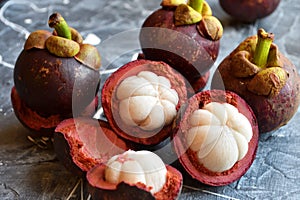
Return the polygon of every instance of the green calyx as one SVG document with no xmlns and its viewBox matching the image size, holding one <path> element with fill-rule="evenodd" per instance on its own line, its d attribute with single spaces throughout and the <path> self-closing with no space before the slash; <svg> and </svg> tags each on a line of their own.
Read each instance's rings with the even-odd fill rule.
<svg viewBox="0 0 300 200">
<path fill-rule="evenodd" d="M 54 28 L 57 33 L 58 36 L 68 39 L 72 40 L 72 36 L 71 31 L 67 23 L 63 17 L 58 13 L 53 13 L 49 18 L 48 23 L 49 27 Z"/>
<path fill-rule="evenodd" d="M 42 49 L 47 49 L 49 53 L 50 53 L 58 57 L 69 58 L 74 58 L 79 62 L 97 71 L 101 65 L 101 59 L 100 55 L 98 51 L 93 45 L 83 44 L 83 39 L 79 32 L 75 29 L 69 26 L 62 16 L 58 13 L 53 13 L 49 18 L 48 23 L 50 27 L 54 29 L 52 33 L 48 31 L 44 30 L 38 30 L 31 33 L 27 39 L 24 45 L 24 50 L 29 50 L 33 48 Z"/>
<path fill-rule="evenodd" d="M 180 4 L 176 9 L 174 14 L 175 18 L 175 25 L 178 26 L 183 25 L 187 25 L 194 24 L 201 21 L 202 17 L 202 15 L 189 6 L 185 4 Z"/>
<path fill-rule="evenodd" d="M 175 25 L 178 26 L 197 24 L 197 29 L 200 35 L 205 38 L 209 40 L 216 41 L 222 37 L 223 33 L 223 27 L 220 21 L 216 17 L 212 16 L 212 11 L 208 3 L 204 0 L 189 0 L 186 4 L 186 1 L 184 0 L 184 3 L 178 0 L 169 0 L 167 1 L 165 0 L 161 3 L 166 7 L 176 7 L 174 14 Z"/>
<path fill-rule="evenodd" d="M 263 29 L 259 29 L 257 35 L 248 38 L 244 41 L 236 48 L 231 55 L 231 72 L 235 77 L 240 78 L 251 78 L 247 85 L 247 89 L 252 92 L 258 95 L 272 96 L 277 95 L 284 86 L 288 78 L 288 73 L 282 68 L 283 64 L 280 59 L 280 53 L 277 46 L 273 44 L 274 36 L 273 34 L 265 32 Z"/>
<path fill-rule="evenodd" d="M 264 30 L 263 29 L 259 29 L 257 34 L 258 40 L 256 46 L 256 48 L 254 54 L 253 63 L 257 65 L 259 67 L 264 68 L 267 64 L 269 53 L 271 45 L 272 44 L 274 39 L 274 35 L 272 33 L 268 33 Z"/>
<path fill-rule="evenodd" d="M 206 1 L 202 0 L 189 0 L 188 3 L 184 0 L 162 0 L 164 1 L 160 4 L 166 7 L 176 7 L 175 14 L 174 12 L 175 20 L 175 24 L 176 26 L 185 25 L 195 24 L 201 21 L 203 16 L 206 15 L 212 15 L 211 9 L 210 8 Z"/>
</svg>

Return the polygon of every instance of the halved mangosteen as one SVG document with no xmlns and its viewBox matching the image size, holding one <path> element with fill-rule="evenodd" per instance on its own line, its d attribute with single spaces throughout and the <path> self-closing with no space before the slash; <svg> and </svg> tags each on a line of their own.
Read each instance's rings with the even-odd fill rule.
<svg viewBox="0 0 300 200">
<path fill-rule="evenodd" d="M 172 124 L 180 107 L 187 99 L 187 91 L 185 81 L 182 75 L 174 70 L 164 62 L 145 60 L 141 60 L 131 61 L 120 68 L 109 77 L 104 84 L 102 91 L 102 106 L 106 117 L 113 130 L 119 135 L 129 141 L 146 146 L 152 146 L 160 143 L 171 135 L 172 128 Z"/>
<path fill-rule="evenodd" d="M 122 153 L 130 148 L 128 143 L 126 143 L 115 134 L 110 127 L 107 122 L 90 118 L 84 117 L 77 118 L 73 118 L 67 119 L 58 124 L 57 128 L 55 130 L 53 138 L 54 149 L 56 154 L 58 158 L 69 171 L 74 174 L 80 177 L 85 177 L 86 172 L 98 164 L 107 162 L 109 158 L 115 155 Z"/>
<path fill-rule="evenodd" d="M 203 88 L 207 82 L 207 78 L 202 78 L 209 76 L 209 70 L 214 63 L 219 53 L 220 39 L 223 33 L 223 29 L 222 25 L 218 19 L 212 15 L 212 10 L 206 1 L 202 0 L 191 0 L 187 2 L 186 0 L 178 0 L 174 1 L 166 0 L 162 0 L 161 8 L 155 11 L 145 19 L 140 32 L 139 38 L 141 46 L 145 59 L 160 61 L 164 61 L 165 62 L 178 71 L 187 79 L 194 90 L 194 92 L 197 92 Z"/>
<path fill-rule="evenodd" d="M 254 160 L 257 148 L 259 132 L 256 118 L 248 104 L 240 97 L 236 94 L 232 92 L 220 90 L 212 90 L 198 93 L 189 99 L 187 106 L 182 111 L 182 115 L 178 117 L 178 122 L 177 130 L 173 136 L 173 142 L 174 148 L 179 158 L 179 161 L 186 171 L 195 179 L 207 185 L 218 186 L 230 184 L 241 177 L 249 168 Z"/>
<path fill-rule="evenodd" d="M 179 196 L 181 191 L 183 180 L 181 173 L 173 167 L 164 164 L 160 157 L 152 152 L 143 150 L 144 151 L 134 151 L 130 150 L 125 152 L 122 154 L 111 157 L 105 166 L 105 164 L 96 166 L 87 172 L 87 179 L 89 187 L 89 192 L 94 200 L 108 199 L 115 200 L 113 199 L 127 200 L 131 199 L 142 200 L 148 199 L 163 200 L 170 200 L 177 199 Z"/>
</svg>

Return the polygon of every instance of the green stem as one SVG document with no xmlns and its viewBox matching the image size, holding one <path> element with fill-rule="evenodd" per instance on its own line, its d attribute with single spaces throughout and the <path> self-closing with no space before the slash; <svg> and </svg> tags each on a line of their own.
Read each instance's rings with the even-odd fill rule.
<svg viewBox="0 0 300 200">
<path fill-rule="evenodd" d="M 272 43 L 274 39 L 274 35 L 271 33 L 264 32 L 266 31 L 262 29 L 259 29 L 257 34 L 258 38 L 257 44 L 255 49 L 253 62 L 259 67 L 263 68 L 266 66 L 270 49 Z"/>
<path fill-rule="evenodd" d="M 58 36 L 59 36 L 63 37 L 67 39 L 71 39 L 72 37 L 71 31 L 67 23 L 63 17 L 58 13 L 53 13 L 49 18 L 48 23 L 49 27 L 54 28 L 56 31 Z"/>
<path fill-rule="evenodd" d="M 204 0 L 189 0 L 188 3 L 189 7 L 190 6 L 195 10 L 201 14 L 202 13 L 203 3 Z"/>
</svg>

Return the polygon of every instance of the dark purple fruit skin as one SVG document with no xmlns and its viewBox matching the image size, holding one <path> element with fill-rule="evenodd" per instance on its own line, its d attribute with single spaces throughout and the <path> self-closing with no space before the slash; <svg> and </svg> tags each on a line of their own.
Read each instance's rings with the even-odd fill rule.
<svg viewBox="0 0 300 200">
<path fill-rule="evenodd" d="M 219 51 L 220 41 L 213 41 L 205 38 L 200 35 L 197 29 L 197 24 L 180 26 L 175 26 L 174 21 L 174 10 L 165 8 L 161 8 L 153 12 L 143 23 L 139 38 L 142 50 L 146 59 L 165 62 L 178 71 L 189 81 L 192 86 L 209 70 L 214 63 L 218 55 Z"/>
<path fill-rule="evenodd" d="M 247 89 L 247 85 L 251 78 L 237 78 L 231 73 L 230 68 L 230 64 L 232 56 L 236 53 L 236 49 L 222 61 L 218 67 L 212 79 L 212 88 L 223 89 L 229 90 L 235 92 L 244 99 L 250 106 L 256 115 L 259 127 L 260 133 L 270 132 L 286 124 L 293 116 L 296 112 L 300 102 L 300 78 L 297 72 L 297 70 L 293 63 L 291 63 L 281 52 L 279 56 L 283 64 L 283 68 L 288 72 L 288 79 L 286 83 L 277 96 L 271 97 L 266 96 L 262 95 L 257 95 L 251 92 Z"/>
<path fill-rule="evenodd" d="M 23 50 L 20 54 L 16 62 L 14 70 L 14 79 L 15 87 L 20 98 L 27 106 L 29 108 L 44 117 L 58 114 L 64 116 L 75 115 L 81 113 L 85 108 L 95 97 L 98 91 L 100 79 L 99 72 L 81 64 L 73 58 L 61 58 L 53 55 L 44 49 L 36 49 L 35 48 L 28 50 Z"/>
<path fill-rule="evenodd" d="M 219 0 L 219 2 L 221 6 L 224 10 L 226 12 L 234 18 L 240 21 L 247 22 L 249 23 L 261 18 L 265 17 L 271 14 L 278 6 L 280 2 L 280 0 L 232 0 Z"/>
</svg>

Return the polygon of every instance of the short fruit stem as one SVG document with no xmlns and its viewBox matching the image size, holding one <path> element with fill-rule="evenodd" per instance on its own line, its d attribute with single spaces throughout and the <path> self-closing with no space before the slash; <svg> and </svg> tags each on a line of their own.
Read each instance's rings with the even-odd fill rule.
<svg viewBox="0 0 300 200">
<path fill-rule="evenodd" d="M 54 28 L 56 31 L 58 36 L 59 36 L 63 37 L 67 39 L 71 39 L 72 37 L 71 31 L 67 23 L 63 17 L 58 13 L 53 13 L 49 18 L 48 23 L 49 27 Z"/>
<path fill-rule="evenodd" d="M 195 10 L 200 13 L 202 13 L 203 3 L 204 0 L 189 0 L 188 3 L 189 7 L 190 6 Z"/>
<path fill-rule="evenodd" d="M 257 34 L 258 38 L 257 44 L 256 47 L 254 54 L 254 58 L 253 61 L 258 67 L 263 68 L 266 66 L 271 45 L 274 39 L 274 35 L 272 33 L 268 33 L 264 30 L 263 29 L 259 29 Z"/>
</svg>

